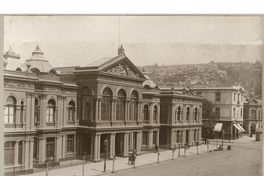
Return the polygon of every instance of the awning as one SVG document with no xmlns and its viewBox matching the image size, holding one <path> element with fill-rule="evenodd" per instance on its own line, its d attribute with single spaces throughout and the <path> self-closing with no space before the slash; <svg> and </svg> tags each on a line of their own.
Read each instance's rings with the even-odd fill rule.
<svg viewBox="0 0 264 176">
<path fill-rule="evenodd" d="M 222 127 L 223 124 L 221 123 L 216 123 L 215 128 L 214 126 L 214 131 L 219 132 L 221 131 Z"/>
<path fill-rule="evenodd" d="M 237 124 L 240 129 L 244 132 L 245 132 L 245 131 L 241 125 L 239 124 Z"/>
<path fill-rule="evenodd" d="M 237 124 L 234 124 L 235 128 L 236 128 L 240 131 L 242 132 L 242 131 L 238 126 Z"/>
</svg>

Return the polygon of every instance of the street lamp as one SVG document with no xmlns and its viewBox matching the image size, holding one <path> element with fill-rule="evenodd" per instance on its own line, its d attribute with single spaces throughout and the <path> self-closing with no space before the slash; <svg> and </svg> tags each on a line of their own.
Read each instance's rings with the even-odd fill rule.
<svg viewBox="0 0 264 176">
<path fill-rule="evenodd" d="M 105 153 L 104 164 L 104 172 L 106 172 L 106 162 L 107 152 L 108 140 L 106 139 L 105 138 L 104 143 L 105 148 L 103 149 L 105 149 Z"/>
</svg>

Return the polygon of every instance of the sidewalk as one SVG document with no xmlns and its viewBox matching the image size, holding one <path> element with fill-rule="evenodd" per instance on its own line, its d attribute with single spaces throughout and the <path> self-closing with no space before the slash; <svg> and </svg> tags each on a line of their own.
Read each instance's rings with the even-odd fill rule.
<svg viewBox="0 0 264 176">
<path fill-rule="evenodd" d="M 51 168 L 49 171 L 49 176 L 82 176 L 83 165 L 81 160 L 72 160 L 74 161 L 67 161 L 66 165 L 65 162 L 61 162 L 61 166 Z M 106 160 L 106 172 L 103 172 L 104 166 L 104 159 L 100 162 L 96 163 L 89 162 L 84 164 L 84 176 L 90 176 L 99 175 L 112 174 L 113 162 L 112 160 Z M 157 157 L 158 157 L 157 153 L 148 153 L 137 156 L 135 165 L 137 167 L 146 165 L 157 164 Z M 117 157 L 114 163 L 114 167 L 115 171 L 123 170 L 128 169 L 132 169 L 134 166 L 132 165 L 128 165 L 128 158 Z M 197 147 L 195 146 L 190 147 L 186 152 L 186 157 L 194 156 L 198 156 L 202 154 L 207 154 L 207 145 L 202 144 L 198 147 L 199 155 L 197 155 Z M 163 162 L 172 160 L 172 150 L 163 150 L 165 151 L 160 151 L 159 162 Z M 180 157 L 178 157 L 179 150 L 177 148 L 174 154 L 174 160 L 184 159 L 184 151 L 183 147 L 180 151 Z M 27 175 L 29 176 L 45 176 L 46 174 L 45 168 L 32 174 Z M 209 145 L 209 150 L 213 151 L 217 147 L 214 143 Z M 224 150 L 226 150 L 226 143 Z M 70 162 L 72 162 L 71 166 Z"/>
</svg>

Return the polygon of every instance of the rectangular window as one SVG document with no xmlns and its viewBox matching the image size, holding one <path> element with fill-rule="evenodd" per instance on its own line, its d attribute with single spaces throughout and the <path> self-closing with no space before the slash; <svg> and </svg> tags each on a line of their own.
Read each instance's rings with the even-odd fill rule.
<svg viewBox="0 0 264 176">
<path fill-rule="evenodd" d="M 68 122 L 72 122 L 74 119 L 75 108 L 70 107 L 69 109 L 68 107 Z"/>
<path fill-rule="evenodd" d="M 35 126 L 39 126 L 40 120 L 40 107 L 39 106 L 35 106 L 34 118 Z"/>
<path fill-rule="evenodd" d="M 33 147 L 34 145 L 33 152 L 33 156 L 34 160 L 38 160 L 38 138 L 34 138 L 34 143 Z"/>
<path fill-rule="evenodd" d="M 180 139 L 180 131 L 177 131 L 176 139 L 176 143 L 180 143 L 181 142 Z"/>
<path fill-rule="evenodd" d="M 54 108 L 52 107 L 48 107 L 46 110 L 46 121 L 49 122 L 54 122 Z"/>
<path fill-rule="evenodd" d="M 197 133 L 195 129 L 194 131 L 194 142 L 196 142 L 197 138 Z"/>
<path fill-rule="evenodd" d="M 14 165 L 14 142 L 12 141 L 8 142 L 5 142 L 4 145 L 4 163 L 5 161 L 4 165 L 6 166 L 10 166 Z"/>
<path fill-rule="evenodd" d="M 67 152 L 70 153 L 74 152 L 74 135 L 68 135 L 67 138 Z"/>
<path fill-rule="evenodd" d="M 143 139 L 142 143 L 143 145 L 147 145 L 148 133 L 145 131 L 143 131 L 142 135 L 143 133 Z"/>
<path fill-rule="evenodd" d="M 221 93 L 216 93 L 215 96 L 215 101 L 221 101 Z"/>
<path fill-rule="evenodd" d="M 13 106 L 5 106 L 4 109 L 4 122 L 7 123 L 14 123 L 15 111 L 15 107 Z"/>
<path fill-rule="evenodd" d="M 46 147 L 46 158 L 53 157 L 54 157 L 54 138 L 47 138 Z"/>
<path fill-rule="evenodd" d="M 256 111 L 255 110 L 251 110 L 251 116 L 252 118 L 256 118 Z"/>
</svg>

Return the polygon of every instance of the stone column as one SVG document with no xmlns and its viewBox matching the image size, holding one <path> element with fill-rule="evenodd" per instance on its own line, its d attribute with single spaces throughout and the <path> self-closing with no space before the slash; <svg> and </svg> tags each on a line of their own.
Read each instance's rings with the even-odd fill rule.
<svg viewBox="0 0 264 176">
<path fill-rule="evenodd" d="M 26 147 L 25 140 L 22 140 L 22 148 L 21 152 L 22 150 L 22 154 L 21 161 L 22 159 L 21 164 L 24 165 L 25 165 L 25 149 Z"/>
<path fill-rule="evenodd" d="M 153 144 L 153 132 L 151 129 L 148 133 L 148 147 L 151 148 Z"/>
<path fill-rule="evenodd" d="M 62 116 L 61 117 L 61 121 L 60 121 L 62 126 L 68 125 L 67 124 L 67 120 L 68 122 L 67 118 L 68 120 L 67 105 L 67 100 L 66 102 L 67 98 L 66 97 L 62 97 L 61 104 L 61 108 L 62 108 L 61 112 Z M 77 116 L 74 117 L 77 118 Z"/>
<path fill-rule="evenodd" d="M 98 104 L 98 99 L 96 99 L 95 104 L 96 105 L 95 108 L 95 121 L 98 122 L 99 121 L 98 116 L 99 118 L 98 113 L 99 110 L 98 109 L 99 102 Z M 84 120 L 86 119 L 81 119 Z"/>
<path fill-rule="evenodd" d="M 115 154 L 115 133 L 111 133 L 113 134 L 110 134 L 110 157 L 109 155 L 110 159 L 113 159 L 113 157 Z"/>
<path fill-rule="evenodd" d="M 24 143 L 25 143 L 25 150 L 24 148 L 25 155 L 24 153 L 25 157 L 24 163 L 25 167 L 25 170 L 28 170 L 29 168 L 29 158 L 30 160 L 29 155 L 29 141 L 27 138 Z M 39 159 L 40 161 L 40 156 Z"/>
<path fill-rule="evenodd" d="M 186 105 L 183 105 L 182 116 L 182 120 L 185 124 L 186 122 L 186 114 L 187 110 L 186 107 L 187 109 Z"/>
<path fill-rule="evenodd" d="M 172 124 L 175 124 L 175 103 L 172 103 L 171 106 L 171 114 Z"/>
<path fill-rule="evenodd" d="M 100 161 L 100 146 L 101 134 L 95 134 L 94 137 L 94 162 Z"/>
<path fill-rule="evenodd" d="M 68 116 L 66 113 L 64 116 L 63 112 L 64 113 L 63 105 L 64 101 L 63 103 L 63 97 L 59 95 L 58 96 L 58 111 L 57 115 L 58 113 L 57 120 L 57 125 L 59 128 L 64 125 L 63 122 L 66 115 L 66 119 Z"/>
<path fill-rule="evenodd" d="M 55 138 L 56 150 L 55 157 L 58 162 L 61 157 L 61 154 L 60 156 L 61 152 L 60 151 L 62 147 L 61 144 L 61 138 L 62 137 L 58 136 Z"/>
<path fill-rule="evenodd" d="M 101 99 L 99 99 L 98 102 L 98 109 L 99 107 L 98 112 L 98 122 L 101 122 Z"/>
<path fill-rule="evenodd" d="M 61 140 L 61 150 L 62 148 L 61 158 L 65 158 L 66 150 L 66 135 L 62 135 Z M 79 144 L 79 143 L 78 142 L 78 144 Z"/>
<path fill-rule="evenodd" d="M 42 128 L 46 126 L 46 108 L 47 104 L 46 100 L 47 96 L 46 94 L 40 94 L 40 127 L 42 127 Z"/>
<path fill-rule="evenodd" d="M 46 159 L 46 137 L 39 137 L 39 162 L 40 164 L 44 164 Z"/>
<path fill-rule="evenodd" d="M 198 116 L 199 123 L 201 124 L 202 122 L 202 106 L 200 105 Z"/>
<path fill-rule="evenodd" d="M 124 157 L 128 156 L 128 133 L 124 133 L 124 151 L 123 155 Z"/>
<path fill-rule="evenodd" d="M 17 166 L 18 164 L 18 152 L 19 144 L 19 140 L 17 140 L 15 141 L 14 150 L 14 165 Z"/>
<path fill-rule="evenodd" d="M 192 145 L 193 140 L 194 138 L 193 137 L 193 133 L 194 133 L 193 129 L 190 129 L 189 132 L 189 143 L 187 144 Z"/>
<path fill-rule="evenodd" d="M 114 119 L 114 100 L 112 100 L 111 103 L 111 120 L 113 123 Z"/>
<path fill-rule="evenodd" d="M 21 107 L 19 106 L 17 106 L 16 109 L 14 120 L 15 124 L 19 124 L 20 122 L 20 111 Z"/>
<path fill-rule="evenodd" d="M 174 134 L 175 136 L 175 131 L 173 129 L 171 132 L 171 137 L 170 135 L 171 139 L 171 143 L 170 146 L 173 147 L 175 142 L 174 140 L 175 138 Z"/>
<path fill-rule="evenodd" d="M 157 118 L 157 124 L 161 123 L 160 122 L 160 103 L 158 103 L 158 107 Z"/>
<path fill-rule="evenodd" d="M 33 169 L 33 158 L 34 144 L 34 140 L 32 139 L 30 139 L 29 144 L 30 151 L 29 149 L 30 152 L 29 153 L 29 169 Z"/>
<path fill-rule="evenodd" d="M 138 104 L 138 117 L 137 121 L 141 122 L 142 120 L 142 102 L 139 101 Z"/>
<path fill-rule="evenodd" d="M 31 109 L 30 124 L 30 129 L 34 129 L 34 124 L 35 112 L 34 114 L 35 110 L 35 97 L 33 92 L 31 95 Z"/>
<path fill-rule="evenodd" d="M 74 156 L 78 155 L 77 154 L 77 145 L 75 144 L 77 144 L 76 140 L 77 142 L 77 134 L 74 134 Z"/>
<path fill-rule="evenodd" d="M 29 130 L 30 128 L 30 122 L 31 108 L 31 94 L 28 92 L 26 92 L 26 107 L 27 105 L 26 114 L 25 120 L 26 124 L 26 129 Z"/>
<path fill-rule="evenodd" d="M 138 134 L 137 141 L 137 147 L 138 145 L 137 149 L 137 153 L 138 155 L 141 154 L 142 138 L 142 132 L 140 131 L 136 134 Z"/>
<path fill-rule="evenodd" d="M 185 144 L 186 142 L 186 130 L 182 130 L 182 144 Z"/>
<path fill-rule="evenodd" d="M 153 124 L 153 115 L 154 103 L 151 102 L 149 105 L 149 124 Z"/>
<path fill-rule="evenodd" d="M 171 119 L 171 111 L 172 111 L 171 107 L 171 103 L 168 103 L 166 104 L 168 108 L 166 109 L 168 110 L 167 115 L 167 124 L 170 124 L 172 122 Z"/>
<path fill-rule="evenodd" d="M 115 123 L 116 119 L 116 99 L 113 99 L 114 104 L 113 111 L 113 120 Z"/>
<path fill-rule="evenodd" d="M 201 129 L 200 127 L 197 131 L 197 138 L 199 143 L 201 143 Z"/>
<path fill-rule="evenodd" d="M 159 130 L 157 130 L 156 133 L 156 140 L 158 147 L 159 145 Z"/>
<path fill-rule="evenodd" d="M 125 100 L 125 116 L 124 121 L 128 121 L 128 100 Z"/>
</svg>

